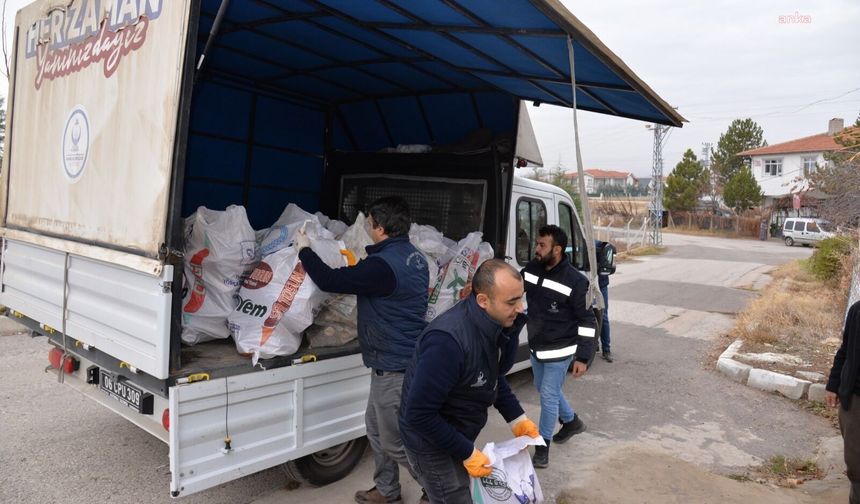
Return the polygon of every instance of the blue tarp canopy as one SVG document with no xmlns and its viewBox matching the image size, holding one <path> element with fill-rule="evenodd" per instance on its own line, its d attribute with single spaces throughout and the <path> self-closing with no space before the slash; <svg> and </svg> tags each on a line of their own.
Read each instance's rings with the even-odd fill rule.
<svg viewBox="0 0 860 504">
<path fill-rule="evenodd" d="M 656 94 L 557 0 L 232 0 L 207 56 L 206 70 L 240 77 L 256 88 L 265 88 L 326 106 L 365 102 L 376 108 L 379 99 L 455 93 L 500 92 L 525 100 L 570 107 L 572 103 L 567 37 L 572 37 L 576 62 L 576 97 L 578 109 L 680 127 L 684 119 Z M 198 53 L 205 45 L 222 0 L 203 0 L 200 15 Z"/>
<path fill-rule="evenodd" d="M 435 150 L 453 152 L 516 138 L 520 100 L 571 107 L 572 103 L 567 36 L 573 37 L 577 85 L 576 96 L 578 109 L 678 126 L 684 119 L 665 103 L 556 0 L 231 0 L 202 0 L 199 13 L 196 62 L 206 53 L 193 90 L 181 215 L 188 215 L 201 205 L 219 209 L 231 204 L 244 204 L 255 227 L 269 227 L 289 201 L 311 211 L 319 209 L 326 151 L 374 152 L 404 144 L 431 144 Z M 222 5 L 226 5 L 218 30 L 212 30 Z"/>
</svg>

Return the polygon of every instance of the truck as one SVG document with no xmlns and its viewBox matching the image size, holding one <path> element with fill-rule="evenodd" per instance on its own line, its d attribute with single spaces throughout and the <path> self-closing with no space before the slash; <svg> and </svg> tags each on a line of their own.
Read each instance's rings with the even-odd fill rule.
<svg viewBox="0 0 860 504">
<path fill-rule="evenodd" d="M 37 0 L 16 13 L 5 146 L 0 179 L 0 305 L 44 341 L 55 378 L 169 444 L 170 496 L 188 495 L 283 463 L 295 478 L 320 486 L 344 477 L 358 463 L 366 446 L 364 416 L 370 380 L 357 343 L 266 359 L 254 367 L 228 342 L 208 342 L 190 347 L 181 345 L 183 281 L 183 220 L 200 206 L 218 209 L 241 203 L 256 230 L 270 225 L 288 202 L 348 222 L 374 198 L 395 193 L 408 199 L 417 223 L 432 225 L 454 240 L 478 229 L 500 257 L 522 266 L 531 256 L 537 229 L 546 222 L 560 224 L 572 238 L 571 260 L 583 270 L 590 244 L 569 194 L 553 186 L 517 177 L 516 168 L 540 160 L 526 104 L 559 106 L 676 126 L 684 120 L 557 0 L 350 1 L 346 0 Z"/>
</svg>

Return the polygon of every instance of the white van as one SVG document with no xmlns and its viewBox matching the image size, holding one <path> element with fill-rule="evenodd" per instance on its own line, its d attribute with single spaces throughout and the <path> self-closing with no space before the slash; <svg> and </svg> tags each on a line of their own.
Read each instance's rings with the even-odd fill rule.
<svg viewBox="0 0 860 504">
<path fill-rule="evenodd" d="M 37 0 L 18 12 L 14 32 L 5 149 L 0 173 L 1 305 L 44 340 L 57 378 L 169 444 L 170 496 L 181 497 L 285 462 L 295 477 L 321 485 L 342 478 L 358 463 L 366 446 L 364 416 L 370 379 L 355 343 L 268 359 L 253 367 L 228 340 L 182 346 L 184 219 L 201 206 L 216 209 L 242 204 L 254 229 L 269 227 L 289 202 L 349 223 L 374 198 L 395 194 L 408 200 L 415 222 L 432 225 L 454 240 L 478 229 L 499 256 L 521 265 L 531 256 L 536 230 L 544 223 L 557 223 L 572 234 L 579 266 L 585 249 L 571 199 L 555 187 L 515 178 L 516 169 L 536 146 L 526 112 L 527 104 L 573 107 L 600 113 L 680 127 L 684 119 L 640 79 L 557 0 L 510 0 L 510 9 L 499 9 L 496 2 L 387 2 L 312 0 L 246 1 L 211 0 Z M 576 85 L 571 85 L 570 50 L 577 54 Z"/>
<path fill-rule="evenodd" d="M 795 244 L 801 244 L 805 246 L 813 245 L 824 239 L 829 238 L 834 236 L 828 221 L 817 218 L 790 218 L 785 221 L 782 231 L 783 236 L 786 246 L 792 246 Z"/>
</svg>

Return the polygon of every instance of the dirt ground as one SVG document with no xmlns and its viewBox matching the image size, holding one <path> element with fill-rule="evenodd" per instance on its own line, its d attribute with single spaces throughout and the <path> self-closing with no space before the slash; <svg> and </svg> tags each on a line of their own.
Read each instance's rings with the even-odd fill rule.
<svg viewBox="0 0 860 504">
<path fill-rule="evenodd" d="M 848 489 L 844 482 L 821 481 L 808 483 L 795 489 L 778 488 L 753 482 L 737 481 L 728 477 L 713 474 L 694 465 L 671 456 L 630 447 L 624 448 L 620 447 L 594 468 L 592 477 L 586 482 L 583 488 L 569 488 L 557 497 L 557 504 L 627 504 L 631 503 L 652 504 L 690 503 L 705 504 L 831 504 L 848 501 Z"/>
</svg>

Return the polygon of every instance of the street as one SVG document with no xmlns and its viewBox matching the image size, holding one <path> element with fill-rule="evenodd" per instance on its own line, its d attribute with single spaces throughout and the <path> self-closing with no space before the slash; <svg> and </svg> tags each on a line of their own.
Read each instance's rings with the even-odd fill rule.
<svg viewBox="0 0 860 504">
<path fill-rule="evenodd" d="M 589 429 L 564 444 L 550 447 L 550 468 L 538 471 L 547 502 L 699 502 L 772 502 L 832 502 L 846 500 L 848 481 L 811 482 L 796 490 L 778 490 L 725 478 L 774 455 L 815 459 L 821 441 L 833 445 L 839 434 L 825 420 L 799 408 L 794 402 L 734 383 L 713 370 L 715 338 L 732 330 L 732 315 L 740 310 L 767 278 L 763 274 L 773 266 L 810 255 L 810 248 L 789 248 L 776 241 L 764 242 L 664 234 L 665 254 L 621 263 L 610 284 L 610 314 L 614 364 L 597 359 L 584 378 L 568 380 L 565 391 Z M 54 375 L 44 373 L 47 349 L 44 339 L 20 335 L 3 336 L 5 358 L 0 365 L 0 424 L 4 425 L 0 448 L 0 502 L 33 503 L 49 502 L 86 503 L 111 501 L 145 503 L 169 502 L 168 446 L 59 383 Z M 371 487 L 372 462 L 369 451 L 358 468 L 347 478 L 322 489 L 303 487 L 288 490 L 282 469 L 275 468 L 181 500 L 190 503 L 349 503 L 355 490 Z M 540 408 L 529 370 L 509 377 L 530 418 L 537 420 Z M 491 411 L 489 424 L 476 444 L 509 438 L 510 432 L 499 415 Z M 402 470 L 404 502 L 416 502 L 421 492 Z"/>
</svg>

